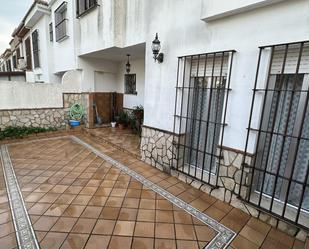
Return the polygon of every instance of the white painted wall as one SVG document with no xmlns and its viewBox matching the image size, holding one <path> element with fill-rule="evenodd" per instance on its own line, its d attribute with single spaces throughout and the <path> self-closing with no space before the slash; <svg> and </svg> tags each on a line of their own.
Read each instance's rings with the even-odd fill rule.
<svg viewBox="0 0 309 249">
<path fill-rule="evenodd" d="M 114 73 L 105 72 L 95 71 L 94 74 L 94 85 L 95 83 L 94 90 L 96 92 L 119 92 L 121 91 L 121 87 L 119 83 L 116 79 L 117 79 L 117 75 Z"/>
<path fill-rule="evenodd" d="M 81 55 L 113 47 L 126 47 L 132 45 L 141 43 L 145 41 L 145 35 L 147 31 L 147 18 L 149 17 L 148 13 L 150 10 L 148 7 L 148 1 L 140 0 L 101 0 L 98 7 L 87 14 L 79 18 L 77 22 L 78 26 L 77 30 L 80 35 L 80 42 L 78 46 L 78 54 Z"/>
<path fill-rule="evenodd" d="M 286 0 L 222 0 L 218 1 L 210 0 L 202 0 L 202 19 L 209 21 L 217 19 L 228 16 L 237 14 L 255 9 L 267 6 L 276 3 L 284 1 L 288 1 Z"/>
<path fill-rule="evenodd" d="M 42 84 L 25 82 L 1 81 L 0 84 L 0 110 L 3 109 L 7 110 L 14 109 L 20 109 L 43 108 L 58 108 L 63 107 L 63 100 L 62 93 L 68 92 L 71 93 L 81 93 L 80 84 L 77 80 L 72 80 L 68 79 L 64 84 L 52 84 L 46 83 Z"/>
<path fill-rule="evenodd" d="M 248 12 L 207 23 L 201 21 L 199 15 L 201 7 L 201 1 L 173 1 L 157 0 L 152 2 L 149 7 L 154 14 L 149 17 L 149 24 L 147 38 L 145 89 L 145 125 L 151 126 L 171 131 L 173 130 L 173 121 L 177 65 L 177 56 L 235 49 L 237 52 L 234 59 L 231 86 L 231 90 L 227 113 L 227 120 L 228 125 L 225 129 L 224 145 L 243 150 L 246 136 L 253 87 L 256 70 L 258 51 L 258 46 L 279 43 L 309 40 L 309 17 L 308 13 L 309 7 L 309 0 L 286 1 Z M 162 43 L 162 51 L 165 55 L 165 61 L 161 64 L 154 63 L 152 57 L 151 44 L 155 32 L 159 32 L 159 38 Z M 253 150 L 254 140 L 249 146 L 249 151 Z"/>
<path fill-rule="evenodd" d="M 137 95 L 125 94 L 124 95 L 124 99 L 123 104 L 125 108 L 133 108 L 136 106 L 143 105 L 144 107 L 145 77 L 145 60 L 144 58 L 142 59 L 130 60 L 131 68 L 131 74 L 136 74 L 136 87 Z M 119 67 L 118 76 L 117 81 L 118 79 L 118 85 L 120 85 L 121 92 L 124 93 L 124 74 L 126 73 L 125 68 L 125 64 L 128 62 L 126 61 L 120 63 Z"/>
</svg>

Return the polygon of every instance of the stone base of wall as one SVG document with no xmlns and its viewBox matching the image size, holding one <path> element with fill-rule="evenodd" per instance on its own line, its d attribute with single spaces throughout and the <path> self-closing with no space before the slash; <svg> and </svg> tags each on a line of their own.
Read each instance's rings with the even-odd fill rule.
<svg viewBox="0 0 309 249">
<path fill-rule="evenodd" d="M 206 184 L 199 180 L 184 174 L 176 170 L 172 170 L 172 165 L 177 168 L 176 161 L 177 155 L 176 140 L 180 138 L 171 133 L 149 127 L 144 126 L 142 134 L 141 147 L 142 160 L 161 170 L 171 174 L 186 183 L 202 191 L 211 195 L 218 199 L 227 203 L 236 208 L 240 209 L 246 213 L 263 221 L 295 237 L 300 240 L 305 241 L 308 233 L 305 231 L 278 219 L 270 215 L 258 210 L 242 201 L 238 198 L 240 185 L 242 185 L 240 195 L 244 199 L 249 193 L 247 185 L 249 181 L 250 174 L 249 170 L 245 170 L 241 178 L 242 171 L 241 168 L 243 162 L 244 156 L 243 152 L 228 148 L 222 148 L 220 164 L 218 175 L 218 183 L 216 188 Z M 245 162 L 250 165 L 251 157 L 247 155 Z"/>
<path fill-rule="evenodd" d="M 173 163 L 173 161 L 176 157 L 176 146 L 174 146 L 173 139 L 176 139 L 172 133 L 165 131 L 160 130 L 145 126 L 142 127 L 141 148 L 141 156 L 142 160 L 151 165 L 165 172 L 170 173 L 171 171 L 171 166 Z"/>
<path fill-rule="evenodd" d="M 87 102 L 88 96 L 87 94 L 63 94 L 63 108 L 52 108 L 30 109 L 8 110 L 0 110 L 0 129 L 4 129 L 5 127 L 12 126 L 38 127 L 47 128 L 51 127 L 59 129 L 65 129 L 68 123 L 69 117 L 69 108 L 75 103 L 81 103 L 84 107 L 87 112 L 88 108 Z M 85 120 L 87 120 L 87 113 L 86 114 Z"/>
</svg>

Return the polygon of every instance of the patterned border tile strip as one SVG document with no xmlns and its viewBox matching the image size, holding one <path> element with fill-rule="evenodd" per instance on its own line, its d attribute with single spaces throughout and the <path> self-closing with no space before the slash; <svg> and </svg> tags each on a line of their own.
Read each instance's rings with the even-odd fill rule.
<svg viewBox="0 0 309 249">
<path fill-rule="evenodd" d="M 206 249 L 218 249 L 227 248 L 236 235 L 236 233 L 215 220 L 190 205 L 189 204 L 173 195 L 136 172 L 130 169 L 126 166 L 122 164 L 96 149 L 82 140 L 74 136 L 70 136 L 72 140 L 82 145 L 104 160 L 112 164 L 124 172 L 137 180 L 143 184 L 143 185 L 157 193 L 175 205 L 184 210 L 191 215 L 218 232 L 214 239 L 204 248 Z"/>
<path fill-rule="evenodd" d="M 19 249 L 38 249 L 40 248 L 37 240 L 29 217 L 23 199 L 19 186 L 12 164 L 8 150 L 6 145 L 1 146 L 0 154 L 6 186 L 8 196 L 16 234 Z"/>
</svg>

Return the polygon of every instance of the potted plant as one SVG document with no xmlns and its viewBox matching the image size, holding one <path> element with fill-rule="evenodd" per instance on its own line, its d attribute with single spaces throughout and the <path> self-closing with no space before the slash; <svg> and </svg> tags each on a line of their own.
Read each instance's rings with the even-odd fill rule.
<svg viewBox="0 0 309 249">
<path fill-rule="evenodd" d="M 70 126 L 75 127 L 80 125 L 83 118 L 84 118 L 85 112 L 85 111 L 82 105 L 78 103 L 74 103 L 70 108 L 69 112 L 70 118 L 69 122 Z"/>
<path fill-rule="evenodd" d="M 133 114 L 135 115 L 136 119 L 141 120 L 139 121 L 143 120 L 144 112 L 143 106 L 141 105 L 137 106 L 135 106 L 133 110 Z"/>
<path fill-rule="evenodd" d="M 118 120 L 119 126 L 120 129 L 124 129 L 127 125 L 129 120 L 128 114 L 126 112 L 122 111 L 123 112 L 120 112 Z"/>
</svg>

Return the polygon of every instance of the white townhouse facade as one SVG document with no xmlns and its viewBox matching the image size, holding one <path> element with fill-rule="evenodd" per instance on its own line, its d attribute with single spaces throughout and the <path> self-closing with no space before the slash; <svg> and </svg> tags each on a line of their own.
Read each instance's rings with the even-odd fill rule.
<svg viewBox="0 0 309 249">
<path fill-rule="evenodd" d="M 19 27 L 13 34 L 20 37 L 21 56 L 27 63 L 27 81 L 66 84 L 66 93 L 70 93 L 70 84 L 77 86 L 88 111 L 87 126 L 94 127 L 93 104 L 98 104 L 102 116 L 109 121 L 110 107 L 103 103 L 110 103 L 113 93 L 117 93 L 117 105 L 127 109 L 140 105 L 144 106 L 144 123 L 141 141 L 142 159 L 165 172 L 170 173 L 253 216 L 263 219 L 296 236 L 302 236 L 309 228 L 309 143 L 309 112 L 308 108 L 309 74 L 309 0 L 247 0 L 229 1 L 200 0 L 196 1 L 180 0 L 53 0 L 48 2 L 36 1 L 27 14 Z M 159 40 L 161 49 L 156 50 Z M 130 71 L 126 66 L 129 59 Z M 29 42 L 30 38 L 31 53 L 29 53 Z"/>
</svg>

